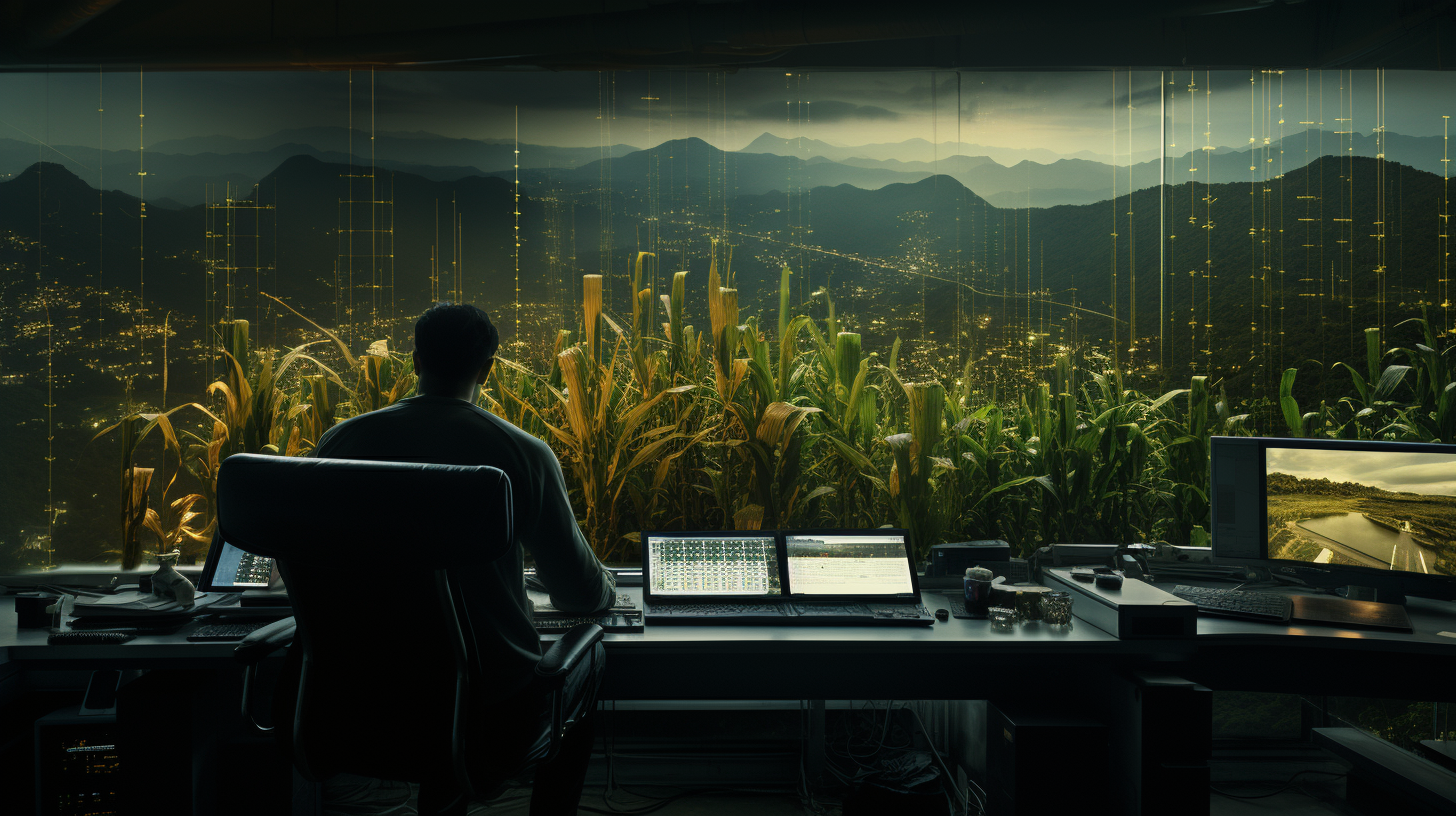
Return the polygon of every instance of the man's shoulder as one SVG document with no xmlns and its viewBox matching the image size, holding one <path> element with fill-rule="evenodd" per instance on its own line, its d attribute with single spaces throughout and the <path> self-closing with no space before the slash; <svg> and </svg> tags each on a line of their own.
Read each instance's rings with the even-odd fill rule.
<svg viewBox="0 0 1456 816">
<path fill-rule="evenodd" d="M 477 408 L 480 414 L 489 422 L 514 440 L 525 450 L 537 457 L 549 457 L 552 461 L 556 461 L 555 454 L 545 441 L 530 433 L 505 419 L 481 409 Z"/>
<path fill-rule="evenodd" d="M 409 412 L 408 400 L 401 400 L 383 408 L 354 416 L 337 422 L 322 434 L 320 441 L 328 438 L 376 424 L 393 422 L 401 419 L 403 414 Z"/>
<path fill-rule="evenodd" d="M 381 409 L 353 417 L 338 423 L 323 434 L 319 442 L 319 448 L 324 448 L 327 441 L 366 434 L 389 433 L 395 429 L 428 429 L 431 435 L 442 434 L 454 437 L 458 443 L 469 446 L 469 437 L 488 437 L 495 448 L 503 439 L 533 459 L 554 455 L 546 443 L 508 421 L 464 400 L 423 397 L 406 398 Z"/>
</svg>

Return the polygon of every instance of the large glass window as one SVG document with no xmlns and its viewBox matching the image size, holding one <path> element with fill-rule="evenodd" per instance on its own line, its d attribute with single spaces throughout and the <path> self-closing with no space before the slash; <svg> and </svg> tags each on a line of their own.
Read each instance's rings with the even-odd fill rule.
<svg viewBox="0 0 1456 816">
<path fill-rule="evenodd" d="M 1248 432 L 1451 441 L 1441 403 L 1449 372 L 1448 128 L 1456 87 L 1445 75 L 1414 72 L 1233 71 L 973 73 L 620 72 L 537 74 L 378 72 L 206 74 L 102 71 L 0 77 L 0 570 L 90 562 L 177 548 L 190 560 L 206 552 L 217 462 L 237 451 L 303 455 L 331 424 L 412 394 L 411 323 L 431 302 L 459 299 L 485 307 L 502 331 L 501 357 L 480 404 L 548 441 L 561 457 L 584 533 L 607 560 L 633 562 L 639 530 L 904 525 L 921 551 L 936 541 L 1004 537 L 1021 550 L 1056 541 L 1158 540 L 1206 544 L 1208 435 Z"/>
</svg>

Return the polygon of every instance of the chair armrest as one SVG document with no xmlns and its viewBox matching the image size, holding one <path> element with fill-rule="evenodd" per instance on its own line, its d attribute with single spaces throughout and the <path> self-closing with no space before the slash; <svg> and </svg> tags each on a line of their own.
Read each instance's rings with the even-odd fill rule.
<svg viewBox="0 0 1456 816">
<path fill-rule="evenodd" d="M 583 623 L 571 629 L 549 648 L 537 665 L 535 675 L 549 688 L 559 687 L 568 673 L 585 657 L 591 653 L 593 648 L 604 636 L 604 631 L 601 626 L 593 623 Z"/>
<path fill-rule="evenodd" d="M 235 647 L 234 655 L 237 662 L 247 665 L 255 665 L 268 655 L 289 644 L 293 640 L 296 629 L 295 618 L 288 617 L 262 627 L 250 633 Z"/>
</svg>

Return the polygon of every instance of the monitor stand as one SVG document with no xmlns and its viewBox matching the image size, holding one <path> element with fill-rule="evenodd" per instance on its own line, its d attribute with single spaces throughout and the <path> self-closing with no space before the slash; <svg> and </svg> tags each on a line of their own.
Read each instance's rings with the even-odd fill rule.
<svg viewBox="0 0 1456 816">
<path fill-rule="evenodd" d="M 264 589 L 262 590 L 245 590 L 242 594 L 240 607 L 290 607 L 290 599 L 286 590 L 276 590 Z"/>
<path fill-rule="evenodd" d="M 1407 599 L 1404 593 L 1394 590 L 1352 584 L 1346 586 L 1343 593 L 1343 597 L 1349 600 L 1370 601 L 1393 604 L 1404 605 Z"/>
</svg>

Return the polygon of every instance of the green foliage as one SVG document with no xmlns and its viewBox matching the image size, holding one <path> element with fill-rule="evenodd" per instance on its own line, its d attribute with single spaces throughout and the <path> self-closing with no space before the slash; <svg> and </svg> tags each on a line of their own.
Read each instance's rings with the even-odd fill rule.
<svg viewBox="0 0 1456 816">
<path fill-rule="evenodd" d="M 481 397 L 482 406 L 548 442 L 561 458 L 582 531 L 603 559 L 631 560 L 642 529 L 730 529 L 900 526 L 909 530 L 921 557 L 937 541 L 1003 538 L 1023 553 L 1054 542 L 1163 541 L 1183 546 L 1208 543 L 1208 442 L 1214 435 L 1248 435 L 1251 422 L 1207 376 L 1192 376 L 1185 387 L 1149 395 L 1129 386 L 1123 373 L 1072 352 L 1056 357 L 1041 381 L 1013 394 L 971 387 L 978 374 L 973 361 L 956 361 L 960 376 L 901 380 L 898 339 L 886 358 L 862 348 L 860 334 L 842 330 L 827 291 L 822 322 L 794 312 L 789 268 L 781 272 L 777 312 L 771 330 L 741 315 L 729 257 L 716 252 L 705 283 L 675 272 L 669 293 L 658 296 L 645 281 L 646 252 L 635 257 L 630 320 L 615 321 L 605 306 L 601 276 L 585 275 L 580 326 L 560 333 L 545 372 L 499 357 Z M 158 427 L 199 488 L 198 498 L 175 504 L 175 529 L 156 525 L 162 540 L 187 539 L 211 513 L 214 476 L 222 458 L 239 451 L 305 455 L 333 422 L 387 405 L 413 392 L 412 362 L 380 341 L 357 359 L 331 332 L 311 322 L 340 351 L 342 376 L 307 353 L 312 343 L 281 352 L 252 350 L 241 320 L 224 328 L 218 345 L 228 373 L 209 388 L 210 405 L 187 404 L 212 424 L 209 431 L 174 433 L 168 413 L 136 418 L 121 428 L 129 438 Z M 1426 342 L 1381 351 L 1379 331 L 1368 331 L 1365 372 L 1344 364 L 1354 393 L 1304 412 L 1295 396 L 1296 368 L 1284 373 L 1275 417 L 1295 436 L 1451 442 L 1456 433 L 1456 371 L 1427 323 L 1416 320 Z M 131 472 L 132 443 L 123 464 L 124 550 L 136 554 L 135 534 L 148 509 L 131 491 L 143 474 Z M 690 292 L 706 290 L 708 330 L 688 324 Z"/>
</svg>

